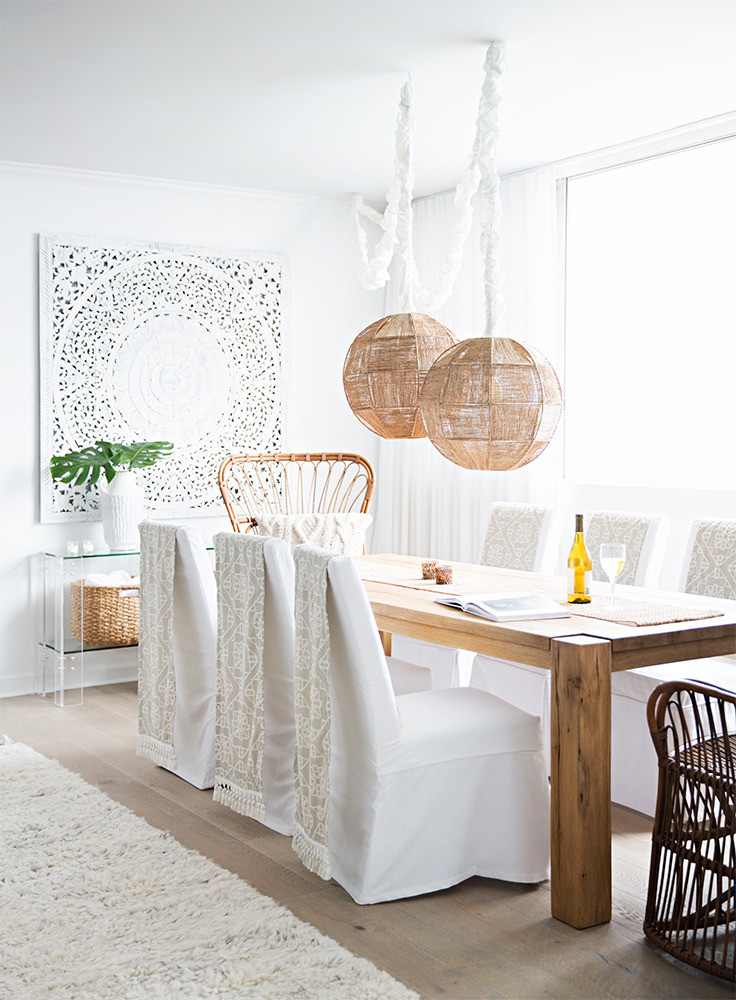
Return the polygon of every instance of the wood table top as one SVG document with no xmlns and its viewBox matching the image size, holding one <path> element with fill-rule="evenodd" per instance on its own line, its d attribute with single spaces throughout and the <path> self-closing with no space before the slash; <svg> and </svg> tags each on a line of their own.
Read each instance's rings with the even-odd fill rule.
<svg viewBox="0 0 736 1000">
<path fill-rule="evenodd" d="M 586 636 L 611 641 L 613 671 L 695 658 L 736 653 L 736 602 L 716 600 L 695 595 L 620 586 L 615 589 L 619 595 L 688 608 L 721 609 L 722 616 L 659 625 L 633 626 L 573 614 L 568 618 L 496 623 L 435 603 L 432 591 L 363 579 L 379 627 L 382 631 L 411 636 L 550 669 L 552 665 L 552 640 L 572 636 Z M 492 591 L 494 581 L 512 584 L 520 590 L 539 584 L 565 588 L 561 577 L 452 562 L 453 568 L 478 577 L 478 593 Z M 380 565 L 401 569 L 421 580 L 421 558 L 388 553 L 354 558 L 359 573 Z M 609 592 L 608 584 L 594 582 L 591 597 L 603 600 Z"/>
</svg>

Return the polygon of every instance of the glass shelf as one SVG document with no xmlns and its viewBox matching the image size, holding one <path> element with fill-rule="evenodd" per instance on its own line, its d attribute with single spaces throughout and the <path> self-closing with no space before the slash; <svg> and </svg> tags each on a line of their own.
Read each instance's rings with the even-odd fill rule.
<svg viewBox="0 0 736 1000">
<path fill-rule="evenodd" d="M 42 555 L 55 559 L 60 559 L 66 562 L 87 560 L 101 558 L 117 558 L 129 556 L 140 556 L 139 550 L 115 551 L 104 551 L 100 550 L 89 553 L 84 553 L 72 554 L 46 551 Z"/>
<path fill-rule="evenodd" d="M 33 573 L 34 595 L 37 612 L 36 641 L 36 693 L 44 697 L 53 694 L 55 705 L 64 706 L 83 703 L 84 658 L 86 654 L 134 647 L 138 643 L 118 644 L 86 644 L 79 636 L 85 634 L 84 615 L 86 602 L 83 597 L 77 611 L 79 621 L 75 622 L 77 635 L 72 634 L 73 598 L 72 584 L 76 581 L 83 580 L 89 571 L 88 564 L 94 563 L 94 572 L 108 572 L 121 569 L 136 577 L 140 571 L 140 552 L 136 551 L 98 551 L 73 555 L 63 552 L 42 552 L 37 555 Z M 214 552 L 213 546 L 206 546 L 208 552 Z M 77 593 L 76 600 L 79 605 L 81 595 Z"/>
<path fill-rule="evenodd" d="M 133 646 L 138 643 L 88 643 L 82 638 L 90 632 L 84 621 L 85 610 L 89 615 L 88 603 L 79 584 L 92 571 L 100 573 L 123 569 L 133 576 L 138 576 L 140 568 L 139 551 L 111 552 L 106 550 L 73 555 L 63 552 L 43 552 L 38 554 L 33 576 L 36 589 L 37 624 L 36 645 L 36 693 L 44 697 L 53 694 L 55 704 L 62 706 L 83 704 L 84 664 L 85 654 Z"/>
</svg>

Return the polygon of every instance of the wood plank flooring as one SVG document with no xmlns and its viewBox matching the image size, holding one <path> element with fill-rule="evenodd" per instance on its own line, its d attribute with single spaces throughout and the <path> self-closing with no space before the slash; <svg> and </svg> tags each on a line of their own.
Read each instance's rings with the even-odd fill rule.
<svg viewBox="0 0 736 1000">
<path fill-rule="evenodd" d="M 87 689 L 84 706 L 57 708 L 50 699 L 29 696 L 0 700 L 0 732 L 57 760 L 154 825 L 170 831 L 180 843 L 216 861 L 355 953 L 370 960 L 429 1000 L 542 1000 L 592 1000 L 733 998 L 733 987 L 670 960 L 647 942 L 641 933 L 649 858 L 650 821 L 639 814 L 613 806 L 613 922 L 579 932 L 551 917 L 549 885 L 527 886 L 477 878 L 447 890 L 417 898 L 360 907 L 334 882 L 326 883 L 303 867 L 291 850 L 290 840 L 212 801 L 211 792 L 199 791 L 175 776 L 135 756 L 137 705 L 134 683 Z"/>
</svg>

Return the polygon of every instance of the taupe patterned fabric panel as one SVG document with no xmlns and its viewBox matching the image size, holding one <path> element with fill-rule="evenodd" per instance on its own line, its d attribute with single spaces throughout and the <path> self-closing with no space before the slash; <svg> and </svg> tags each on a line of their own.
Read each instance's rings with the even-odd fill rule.
<svg viewBox="0 0 736 1000">
<path fill-rule="evenodd" d="M 533 572 L 535 559 L 548 507 L 523 504 L 503 504 L 493 506 L 486 536 L 481 561 L 485 565 Z"/>
<path fill-rule="evenodd" d="M 686 582 L 685 592 L 699 594 L 715 598 L 736 600 L 736 520 L 710 521 L 695 521 L 696 530 Z"/>
<path fill-rule="evenodd" d="M 626 545 L 626 561 L 623 569 L 617 580 L 618 584 L 634 585 L 644 543 L 651 524 L 657 519 L 647 515 L 613 511 L 599 511 L 592 513 L 585 528 L 585 540 L 587 549 L 592 561 L 593 579 L 606 582 L 608 578 L 602 568 L 599 555 L 599 551 L 601 543 L 618 542 Z"/>
</svg>

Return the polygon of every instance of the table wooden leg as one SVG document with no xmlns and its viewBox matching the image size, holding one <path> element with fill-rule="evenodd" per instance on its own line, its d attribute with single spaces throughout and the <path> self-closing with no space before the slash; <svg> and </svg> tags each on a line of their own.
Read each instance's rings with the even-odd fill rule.
<svg viewBox="0 0 736 1000">
<path fill-rule="evenodd" d="M 552 676 L 551 861 L 552 916 L 578 929 L 611 921 L 611 814 L 610 789 L 611 703 L 611 644 L 607 641 L 585 636 L 572 636 L 552 640 L 554 656 Z"/>
<path fill-rule="evenodd" d="M 391 656 L 392 644 L 392 632 L 379 631 L 379 633 L 382 643 L 385 655 L 387 656 Z"/>
</svg>

